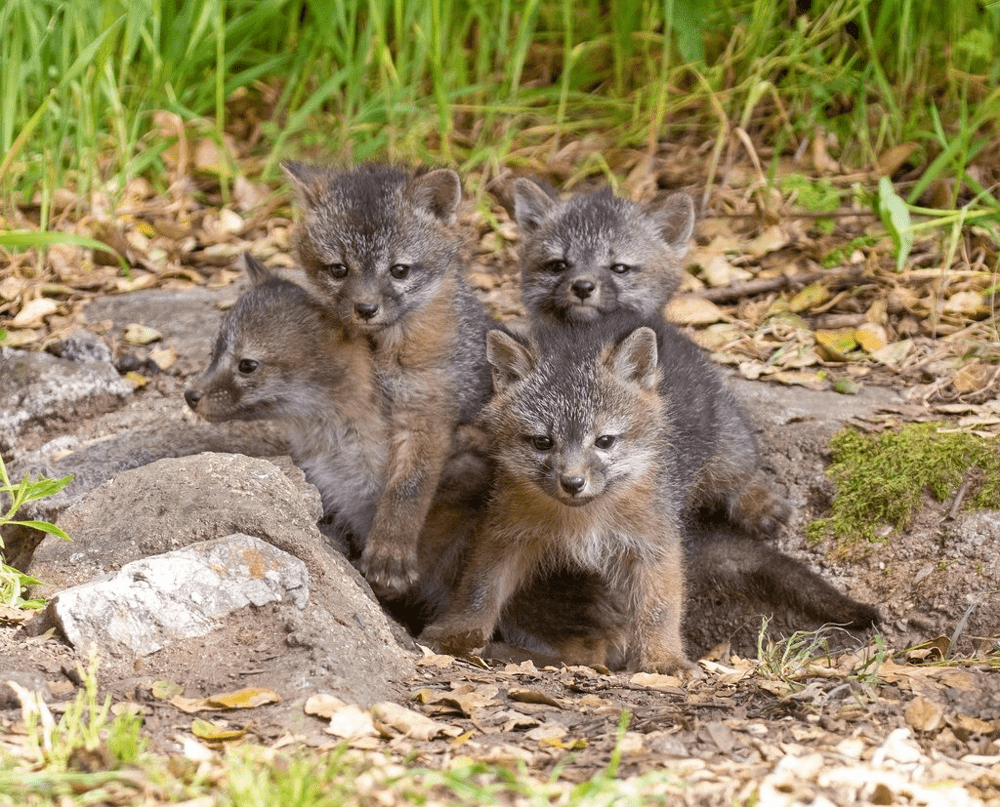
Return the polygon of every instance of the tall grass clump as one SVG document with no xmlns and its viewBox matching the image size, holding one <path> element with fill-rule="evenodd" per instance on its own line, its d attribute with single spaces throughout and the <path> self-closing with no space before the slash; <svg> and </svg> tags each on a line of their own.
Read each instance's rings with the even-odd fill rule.
<svg viewBox="0 0 1000 807">
<path fill-rule="evenodd" d="M 562 140 L 595 132 L 616 146 L 654 149 L 662 140 L 689 136 L 722 145 L 736 126 L 776 153 L 790 153 L 821 129 L 838 136 L 842 162 L 869 168 L 888 147 L 913 141 L 927 169 L 910 194 L 912 202 L 938 177 L 953 178 L 990 200 L 993 190 L 968 165 L 998 137 L 1000 4 L 922 0 L 814 0 L 810 3 L 761 0 L 181 0 L 8 0 L 0 6 L 0 91 L 0 182 L 14 203 L 40 202 L 43 227 L 54 188 L 84 191 L 112 180 L 112 190 L 137 174 L 162 175 L 161 155 L 173 136 L 154 127 L 152 112 L 167 109 L 221 141 L 228 128 L 231 102 L 238 92 L 267 98 L 258 157 L 263 177 L 273 177 L 278 159 L 290 152 L 319 152 L 357 159 L 376 156 L 446 160 L 468 169 L 517 159 L 524 145 L 558 147 Z"/>
</svg>

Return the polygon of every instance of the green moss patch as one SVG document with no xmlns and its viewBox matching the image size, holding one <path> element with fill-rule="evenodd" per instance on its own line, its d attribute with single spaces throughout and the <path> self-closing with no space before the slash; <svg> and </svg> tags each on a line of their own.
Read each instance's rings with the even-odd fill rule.
<svg viewBox="0 0 1000 807">
<path fill-rule="evenodd" d="M 963 503 L 965 509 L 1000 508 L 1000 441 L 963 432 L 943 431 L 938 423 L 908 424 L 897 432 L 866 435 L 848 427 L 835 435 L 831 442 L 833 460 L 826 473 L 837 486 L 829 517 L 814 521 L 807 530 L 810 540 L 836 539 L 836 554 L 851 554 L 866 544 L 884 541 L 885 526 L 901 531 L 908 527 L 927 493 L 940 502 L 955 495 L 965 479 L 970 481 Z"/>
</svg>

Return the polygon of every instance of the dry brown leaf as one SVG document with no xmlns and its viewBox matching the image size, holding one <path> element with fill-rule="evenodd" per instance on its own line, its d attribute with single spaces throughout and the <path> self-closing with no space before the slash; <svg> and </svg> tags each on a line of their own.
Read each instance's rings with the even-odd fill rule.
<svg viewBox="0 0 1000 807">
<path fill-rule="evenodd" d="M 741 251 L 753 258 L 757 259 L 766 254 L 780 250 L 789 244 L 790 238 L 780 225 L 771 225 L 757 236 L 744 244 Z"/>
<path fill-rule="evenodd" d="M 550 721 L 528 731 L 524 736 L 530 740 L 536 740 L 540 742 L 547 741 L 551 741 L 555 739 L 560 739 L 568 733 L 568 729 L 560 723 Z"/>
<path fill-rule="evenodd" d="M 966 393 L 981 390 L 985 386 L 993 372 L 993 367 L 982 362 L 973 360 L 961 367 L 951 379 L 951 383 L 959 393 Z"/>
<path fill-rule="evenodd" d="M 972 318 L 978 318 L 982 316 L 987 316 L 990 312 L 990 308 L 984 299 L 984 295 L 979 291 L 960 291 L 953 294 L 946 300 L 943 306 L 944 311 L 962 314 Z"/>
<path fill-rule="evenodd" d="M 306 714 L 315 716 L 326 719 L 330 719 L 335 712 L 347 705 L 343 700 L 327 693 L 320 693 L 311 696 L 307 699 L 303 707 Z"/>
<path fill-rule="evenodd" d="M 25 303 L 11 322 L 12 327 L 30 329 L 44 324 L 44 319 L 58 311 L 58 302 L 46 297 L 39 297 Z"/>
<path fill-rule="evenodd" d="M 718 322 L 724 318 L 724 313 L 716 304 L 703 298 L 692 295 L 681 295 L 671 299 L 666 307 L 665 314 L 668 321 L 681 325 L 707 325 Z"/>
<path fill-rule="evenodd" d="M 0 280 L 0 300 L 11 302 L 18 299 L 28 286 L 27 282 L 17 277 L 9 276 Z"/>
<path fill-rule="evenodd" d="M 442 668 L 452 666 L 456 660 L 453 656 L 433 653 L 428 648 L 423 648 L 426 654 L 421 658 L 416 661 L 416 666 L 421 667 L 427 667 Z"/>
<path fill-rule="evenodd" d="M 463 733 L 463 729 L 435 721 L 424 715 L 392 702 L 381 702 L 373 705 L 371 711 L 374 726 L 384 735 L 390 737 L 402 736 L 414 739 L 427 741 L 439 736 L 456 737 Z"/>
<path fill-rule="evenodd" d="M 828 301 L 832 295 L 829 290 L 825 285 L 818 283 L 813 283 L 804 287 L 791 298 L 788 303 L 789 310 L 795 313 L 799 313 L 819 306 Z"/>
<path fill-rule="evenodd" d="M 965 733 L 989 736 L 1000 730 L 1000 720 L 986 721 L 973 716 L 958 714 L 953 717 L 949 717 L 947 722 L 951 725 L 953 729 L 957 729 Z"/>
<path fill-rule="evenodd" d="M 154 328 L 138 323 L 131 323 L 126 326 L 124 336 L 125 340 L 130 344 L 137 346 L 143 346 L 158 341 L 162 339 L 162 333 Z"/>
<path fill-rule="evenodd" d="M 510 689 L 507 693 L 508 697 L 513 701 L 525 703 L 540 704 L 561 708 L 563 707 L 557 700 L 545 693 L 537 690 L 527 689 Z"/>
<path fill-rule="evenodd" d="M 162 700 L 169 700 L 174 697 L 181 695 L 183 691 L 183 687 L 175 682 L 167 680 L 158 680 L 153 683 L 151 690 L 153 697 Z"/>
<path fill-rule="evenodd" d="M 162 347 L 155 347 L 150 352 L 149 358 L 162 370 L 168 369 L 176 363 L 177 357 L 176 350 L 171 346 L 166 346 Z"/>
<path fill-rule="evenodd" d="M 658 690 L 683 692 L 681 679 L 678 676 L 653 673 L 638 672 L 631 676 L 630 681 L 632 684 Z"/>
<path fill-rule="evenodd" d="M 42 338 L 43 331 L 27 329 L 25 330 L 10 330 L 6 332 L 6 336 L 3 343 L 5 347 L 12 347 L 10 348 L 20 347 L 37 342 Z"/>
<path fill-rule="evenodd" d="M 538 675 L 538 670 L 533 662 L 529 659 L 519 664 L 507 664 L 504 668 L 503 673 L 513 675 L 528 675 L 533 677 Z"/>
<path fill-rule="evenodd" d="M 496 713 L 493 717 L 498 720 L 502 720 L 501 726 L 501 730 L 505 732 L 530 729 L 538 726 L 542 723 L 538 718 L 512 710 L 506 710 Z"/>
<path fill-rule="evenodd" d="M 701 274 L 708 286 L 717 287 L 725 287 L 734 283 L 748 280 L 754 277 L 751 273 L 735 266 L 728 260 L 722 252 L 707 249 L 698 251 L 691 256 L 691 262 L 701 268 Z"/>
<path fill-rule="evenodd" d="M 375 727 L 372 715 L 369 711 L 354 704 L 346 704 L 331 715 L 330 724 L 326 727 L 325 732 L 349 741 L 354 741 L 364 738 L 374 738 L 379 736 L 379 732 Z"/>
<path fill-rule="evenodd" d="M 457 711 L 467 717 L 476 719 L 483 709 L 497 705 L 498 687 L 490 685 L 476 687 L 470 684 L 465 684 L 456 687 L 452 692 L 435 693 L 428 690 L 422 690 L 415 694 L 415 698 L 437 713 L 444 713 Z"/>
<path fill-rule="evenodd" d="M 912 339 L 905 339 L 898 342 L 888 344 L 884 347 L 871 352 L 871 357 L 877 361 L 889 367 L 895 367 L 901 364 L 913 350 L 914 344 Z"/>
<path fill-rule="evenodd" d="M 249 687 L 237 691 L 207 696 L 206 701 L 210 707 L 222 709 L 243 709 L 254 708 L 261 705 L 280 702 L 282 697 L 272 689 Z"/>
<path fill-rule="evenodd" d="M 732 732 L 725 724 L 720 721 L 711 721 L 706 724 L 705 728 L 711 739 L 723 754 L 729 754 L 735 746 L 736 742 L 736 738 Z"/>
<path fill-rule="evenodd" d="M 851 357 L 847 355 L 858 347 L 858 342 L 855 336 L 855 329 L 851 328 L 832 330 L 817 330 L 814 334 L 818 350 L 829 361 L 847 361 Z"/>
<path fill-rule="evenodd" d="M 944 724 L 944 709 L 938 704 L 921 696 L 917 696 L 910 702 L 905 711 L 904 715 L 908 725 L 915 730 L 926 732 L 935 732 Z"/>
<path fill-rule="evenodd" d="M 829 388 L 829 382 L 825 375 L 819 372 L 793 371 L 785 371 L 783 370 L 763 377 L 770 381 L 776 381 L 783 384 L 791 386 L 801 386 L 815 390 L 824 390 Z"/>
<path fill-rule="evenodd" d="M 860 346 L 865 352 L 870 354 L 883 349 L 887 344 L 887 337 L 885 329 L 881 325 L 871 322 L 858 327 L 854 332 L 855 339 Z"/>
<path fill-rule="evenodd" d="M 242 738 L 248 730 L 244 728 L 237 728 L 235 729 L 217 725 L 211 722 L 200 719 L 196 719 L 192 722 L 191 730 L 194 735 L 199 738 L 211 742 L 220 742 L 233 740 Z"/>
</svg>

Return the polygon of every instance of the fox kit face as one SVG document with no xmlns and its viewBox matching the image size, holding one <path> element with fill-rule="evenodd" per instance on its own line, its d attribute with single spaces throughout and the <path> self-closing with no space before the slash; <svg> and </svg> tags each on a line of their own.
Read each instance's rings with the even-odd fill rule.
<svg viewBox="0 0 1000 807">
<path fill-rule="evenodd" d="M 496 330 L 487 337 L 487 354 L 493 371 L 495 395 L 483 413 L 496 444 L 498 463 L 509 479 L 569 507 L 583 507 L 598 499 L 614 500 L 619 492 L 626 497 L 638 478 L 649 474 L 662 450 L 662 404 L 658 395 L 657 343 L 653 331 L 642 327 L 618 341 L 601 344 L 588 339 L 568 339 L 557 330 L 543 331 L 534 341 L 524 342 Z"/>
<path fill-rule="evenodd" d="M 521 232 L 522 298 L 531 315 L 553 322 L 586 322 L 623 309 L 646 317 L 659 315 L 664 304 L 679 286 L 684 255 L 693 229 L 694 211 L 692 200 L 686 193 L 675 193 L 644 207 L 617 197 L 607 190 L 578 195 L 564 202 L 554 198 L 533 181 L 522 178 L 514 182 L 515 217 Z"/>
<path fill-rule="evenodd" d="M 317 399 L 317 392 L 338 383 L 344 387 L 345 397 L 358 389 L 349 353 L 332 349 L 329 337 L 317 341 L 317 334 L 329 335 L 342 329 L 304 289 L 271 273 L 247 255 L 247 271 L 255 285 L 242 295 L 223 321 L 210 365 L 195 386 L 184 393 L 190 407 L 210 421 L 271 419 L 280 418 L 310 418 L 323 401 Z"/>
<path fill-rule="evenodd" d="M 461 192 L 460 181 L 453 171 L 441 169 L 414 176 L 389 166 L 368 165 L 356 171 L 340 173 L 331 168 L 284 162 L 283 169 L 297 190 L 304 209 L 297 233 L 298 255 L 313 288 L 324 304 L 355 334 L 375 335 L 402 323 L 436 296 L 448 272 L 460 257 L 462 240 L 453 227 Z"/>
</svg>

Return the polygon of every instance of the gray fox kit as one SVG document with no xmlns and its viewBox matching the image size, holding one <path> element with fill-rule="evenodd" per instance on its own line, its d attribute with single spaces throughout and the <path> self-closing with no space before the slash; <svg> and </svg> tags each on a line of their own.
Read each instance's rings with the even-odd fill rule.
<svg viewBox="0 0 1000 807">
<path fill-rule="evenodd" d="M 191 409 L 210 421 L 274 419 L 284 426 L 294 461 L 320 491 L 325 515 L 356 552 L 361 551 L 386 486 L 386 465 L 389 460 L 389 420 L 381 405 L 381 395 L 367 343 L 354 338 L 331 312 L 303 288 L 274 274 L 247 254 L 244 264 L 252 284 L 227 314 L 220 329 L 211 363 L 199 380 L 184 395 Z M 480 433 L 468 426 L 457 435 L 454 448 L 445 459 L 432 514 L 418 534 L 418 579 L 405 603 L 393 596 L 400 606 L 393 612 L 412 628 L 440 612 L 456 584 L 466 533 L 480 520 L 493 474 Z"/>
<path fill-rule="evenodd" d="M 301 287 L 270 272 L 248 254 L 243 265 L 252 284 L 223 319 L 210 364 L 196 384 L 185 391 L 185 399 L 192 409 L 209 421 L 276 419 L 284 425 L 293 459 L 320 492 L 324 510 L 344 538 L 363 539 L 368 533 L 383 486 L 388 447 L 388 424 L 381 410 L 380 395 L 367 346 L 354 340 L 338 320 Z"/>
<path fill-rule="evenodd" d="M 643 206 L 615 196 L 607 189 L 559 200 L 553 190 L 524 177 L 514 181 L 514 212 L 521 235 L 522 298 L 533 318 L 560 324 L 582 322 L 624 311 L 647 318 L 660 316 L 664 305 L 679 287 L 683 271 L 682 261 L 693 231 L 695 216 L 693 201 L 686 193 L 676 192 Z"/>
<path fill-rule="evenodd" d="M 425 629 L 420 639 L 449 652 L 466 652 L 486 644 L 496 627 L 513 644 L 526 644 L 524 633 L 538 635 L 537 602 L 516 594 L 527 583 L 539 577 L 566 578 L 566 589 L 581 594 L 588 615 L 572 614 L 570 620 L 584 623 L 577 636 L 540 636 L 565 660 L 603 664 L 616 659 L 627 668 L 666 671 L 690 670 L 681 637 L 684 585 L 679 504 L 680 490 L 666 448 L 676 436 L 670 426 L 660 386 L 656 333 L 648 327 L 624 328 L 610 320 L 579 334 L 563 329 L 538 329 L 526 338 L 493 331 L 487 338 L 487 352 L 493 373 L 494 395 L 482 412 L 483 429 L 494 439 L 497 476 L 484 524 L 475 536 L 456 596 L 446 614 Z M 565 628 L 551 612 L 542 632 Z M 588 634 L 585 623 L 599 611 L 596 629 Z"/>
<path fill-rule="evenodd" d="M 447 169 L 413 173 L 374 163 L 349 172 L 285 161 L 283 168 L 302 201 L 302 214 L 296 230 L 296 245 L 307 278 L 317 297 L 355 342 L 368 348 L 388 423 L 386 479 L 361 556 L 361 569 L 374 588 L 387 593 L 404 593 L 418 578 L 417 540 L 458 428 L 473 421 L 490 392 L 490 377 L 485 355 L 485 334 L 490 325 L 483 307 L 462 279 L 465 243 L 454 221 L 462 192 L 458 175 Z"/>
<path fill-rule="evenodd" d="M 681 262 L 694 226 L 694 207 L 689 195 L 679 191 L 643 207 L 605 191 L 577 195 L 563 202 L 531 180 L 520 178 L 514 182 L 514 210 L 521 234 L 522 298 L 534 320 L 571 328 L 596 319 L 635 315 L 651 320 L 662 320 L 662 308 L 679 284 Z M 687 487 L 687 513 L 723 508 L 732 523 L 761 538 L 780 530 L 792 513 L 788 504 L 754 479 L 759 461 L 757 441 L 739 406 L 714 369 L 691 341 L 670 325 L 660 330 L 664 390 L 705 386 L 698 410 L 690 410 L 685 395 L 671 402 L 671 417 L 676 421 L 690 421 L 691 428 L 680 430 L 699 437 L 669 450 L 691 456 L 687 463 L 698 479 Z M 679 360 L 665 365 L 675 353 Z"/>
</svg>

